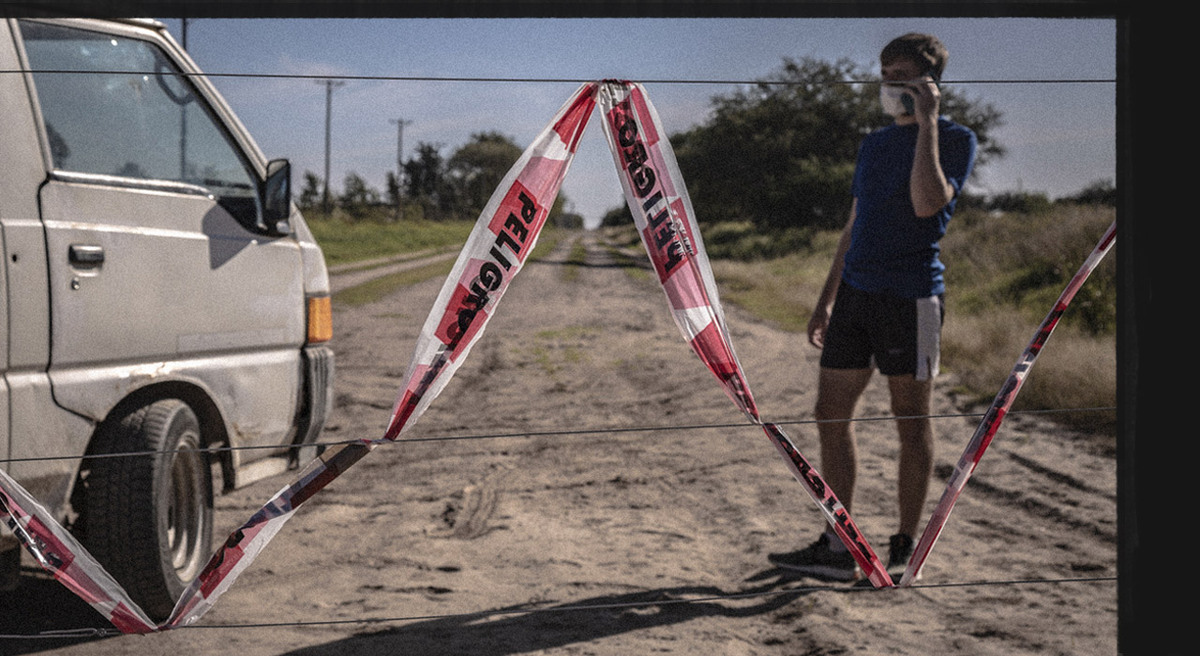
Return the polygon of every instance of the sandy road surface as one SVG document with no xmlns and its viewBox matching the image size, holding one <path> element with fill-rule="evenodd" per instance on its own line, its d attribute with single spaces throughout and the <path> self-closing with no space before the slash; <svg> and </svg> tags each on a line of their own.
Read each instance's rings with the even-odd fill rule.
<svg viewBox="0 0 1200 656">
<path fill-rule="evenodd" d="M 452 382 L 411 432 L 411 437 L 461 437 L 380 447 L 306 505 L 199 626 L 150 636 L 0 642 L 0 654 L 356 654 L 864 654 L 1116 654 L 1116 488 L 1114 459 L 1087 447 L 1088 441 L 1030 416 L 1010 415 L 957 507 L 917 587 L 880 591 L 783 575 L 768 564 L 766 554 L 803 546 L 821 529 L 823 520 L 759 429 L 748 424 L 677 334 L 658 283 L 618 267 L 590 233 L 587 266 L 566 265 L 566 243 L 550 259 L 528 265 L 499 306 L 496 317 Z M 338 403 L 324 440 L 379 436 L 399 389 L 416 335 L 442 282 L 435 279 L 360 308 L 335 307 Z M 817 354 L 800 336 L 783 333 L 727 306 L 733 341 L 764 418 L 784 423 L 797 446 L 819 466 L 812 416 Z M 877 550 L 884 551 L 893 526 L 896 441 L 890 420 L 858 423 L 862 464 L 853 516 Z M 105 625 L 101 619 L 42 577 L 26 576 L 18 603 L 6 602 L 1 634 Z M 292 478 L 285 474 L 218 499 L 218 536 L 224 536 Z M 937 473 L 928 511 L 978 418 L 938 418 Z M 886 416 L 886 389 L 876 379 L 859 408 L 862 416 Z M 950 377 L 939 380 L 934 413 L 953 415 Z"/>
</svg>

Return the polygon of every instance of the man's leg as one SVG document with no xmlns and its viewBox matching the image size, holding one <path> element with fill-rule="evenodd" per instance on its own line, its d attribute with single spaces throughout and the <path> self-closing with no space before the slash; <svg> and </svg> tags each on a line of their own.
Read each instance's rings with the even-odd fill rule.
<svg viewBox="0 0 1200 656">
<path fill-rule="evenodd" d="M 872 369 L 833 369 L 822 367 L 820 371 L 818 397 L 815 411 L 820 439 L 820 465 L 823 478 L 846 508 L 850 508 L 854 489 L 857 466 L 854 437 L 850 422 L 857 402 L 872 374 Z M 859 570 L 854 558 L 827 525 L 815 543 L 804 549 L 787 553 L 769 554 L 768 559 L 778 567 L 836 580 L 849 581 L 859 577 Z"/>
<path fill-rule="evenodd" d="M 857 464 L 856 447 L 851 420 L 858 401 L 872 374 L 872 369 L 833 369 L 821 367 L 819 375 L 818 397 L 815 412 L 820 440 L 820 471 L 825 481 L 848 511 L 851 507 L 856 480 Z"/>
<path fill-rule="evenodd" d="M 934 442 L 930 415 L 931 380 L 918 381 L 911 375 L 888 376 L 893 412 L 896 418 L 900 442 L 898 497 L 900 515 L 899 532 L 912 537 L 916 536 L 927 494 L 933 466 L 933 454 Z"/>
</svg>

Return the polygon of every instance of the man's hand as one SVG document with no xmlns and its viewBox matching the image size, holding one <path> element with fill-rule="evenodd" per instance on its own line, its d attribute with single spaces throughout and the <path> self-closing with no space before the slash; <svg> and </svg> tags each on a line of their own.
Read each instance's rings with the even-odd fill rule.
<svg viewBox="0 0 1200 656">
<path fill-rule="evenodd" d="M 914 115 L 918 122 L 929 124 L 936 122 L 940 107 L 940 90 L 932 77 L 926 75 L 919 80 L 915 80 L 904 85 L 914 100 Z"/>
<path fill-rule="evenodd" d="M 828 308 L 821 306 L 814 310 L 807 327 L 808 341 L 815 347 L 819 349 L 823 348 L 826 329 L 827 329 L 830 315 Z"/>
</svg>

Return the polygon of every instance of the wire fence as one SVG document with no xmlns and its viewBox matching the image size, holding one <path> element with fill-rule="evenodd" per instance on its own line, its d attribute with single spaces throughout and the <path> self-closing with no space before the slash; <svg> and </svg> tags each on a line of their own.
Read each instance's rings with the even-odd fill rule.
<svg viewBox="0 0 1200 656">
<path fill-rule="evenodd" d="M 498 616 L 580 612 L 602 612 L 694 604 L 721 603 L 750 599 L 827 592 L 850 594 L 873 591 L 871 587 L 821 586 L 805 585 L 747 592 L 738 592 L 674 599 L 658 599 L 613 603 L 571 604 L 549 607 L 511 605 L 495 609 L 461 613 L 381 616 L 346 619 L 301 619 L 284 622 L 185 625 L 182 629 L 227 631 L 347 625 L 385 625 L 440 620 L 475 620 Z M 600 434 L 620 434 L 743 428 L 749 425 L 745 422 L 615 427 L 602 426 L 571 429 L 469 433 L 425 436 L 378 442 L 387 446 L 415 443 L 543 438 L 569 438 Z M 481 77 L 459 76 L 207 72 L 201 73 L 173 72 L 181 77 L 407 82 L 581 84 L 595 80 L 591 78 L 548 77 Z M 1094 584 L 1116 585 L 1116 576 L 941 582 L 908 586 L 914 591 L 953 588 L 1034 585 Z M 119 630 L 109 627 L 83 627 L 25 634 L 0 634 L 3 641 L 83 639 L 121 635 Z M 375 441 L 367 438 L 300 444 L 276 445 L 222 445 L 188 450 L 211 454 L 267 450 L 277 453 L 314 447 L 321 448 Z M 0 459 L 0 465 L 49 461 L 83 461 L 112 458 L 164 456 L 176 450 L 40 456 Z M 638 79 L 645 84 L 679 85 L 770 86 L 812 84 L 793 80 L 749 79 L 663 79 Z M 944 85 L 983 84 L 1116 84 L 1115 78 L 1060 78 L 1056 79 L 946 79 L 939 82 Z M 1116 406 L 1010 411 L 1009 415 L 1050 415 L 1062 413 L 1116 412 Z M 0 74 L 37 74 L 94 75 L 98 71 L 3 69 Z M 984 416 L 983 412 L 920 415 L 929 419 L 970 419 Z M 852 422 L 873 422 L 915 418 L 890 416 L 853 417 Z M 793 419 L 773 422 L 782 425 L 813 425 L 821 422 L 814 419 Z M 880 79 L 845 79 L 834 83 L 853 85 L 878 84 Z M 155 71 L 107 70 L 103 74 L 155 75 Z"/>
<path fill-rule="evenodd" d="M 392 615 L 346 619 L 301 619 L 283 622 L 255 622 L 181 626 L 187 629 L 233 631 L 349 625 L 388 625 L 430 621 L 474 621 L 500 616 L 579 612 L 593 613 L 697 604 L 725 603 L 742 600 L 823 592 L 852 593 L 872 591 L 870 587 L 847 587 L 843 585 L 787 585 L 773 589 L 726 593 L 674 599 L 653 599 L 612 603 L 587 603 L 542 607 L 531 604 L 507 604 L 499 608 L 470 612 L 412 615 Z M 407 438 L 380 442 L 385 445 L 437 442 L 543 438 L 568 438 L 600 434 L 620 434 L 741 428 L 749 426 L 744 422 L 619 427 L 600 427 L 554 430 L 470 433 Z M 974 587 L 996 587 L 1025 585 L 1116 584 L 1116 576 L 1090 576 L 1052 578 L 958 581 L 910 585 L 913 591 Z M 113 627 L 82 627 L 77 629 L 56 630 L 25 634 L 0 634 L 0 641 L 86 639 L 124 635 Z M 1067 412 L 1113 412 L 1115 407 L 1015 411 L 1009 414 L 1039 415 L 1044 416 Z M 173 451 L 144 451 L 87 455 L 81 459 L 160 456 Z M 200 449 L 209 453 L 262 449 L 281 450 L 280 446 L 226 446 Z M 984 413 L 941 413 L 921 416 L 930 419 L 971 419 L 981 417 Z M 0 463 L 46 460 L 79 460 L 80 456 L 50 456 L 1 460 Z M 359 443 L 364 440 L 343 440 L 304 445 L 288 445 L 289 449 Z M 888 416 L 853 417 L 852 422 L 876 422 L 915 418 Z M 817 425 L 821 420 L 793 419 L 774 423 L 789 425 Z"/>
<path fill-rule="evenodd" d="M 409 437 L 393 440 L 376 440 L 368 438 L 325 441 L 303 444 L 265 445 L 227 445 L 185 449 L 190 453 L 222 454 L 237 451 L 292 451 L 316 447 L 320 449 L 343 445 L 376 442 L 383 445 L 396 445 L 414 443 L 472 441 L 550 437 L 566 438 L 602 434 L 660 432 L 742 428 L 749 426 L 746 422 L 715 423 L 620 427 L 592 427 L 572 429 L 548 429 L 544 430 L 471 433 Z M 0 464 L 49 461 L 110 459 L 115 458 L 160 456 L 178 453 L 180 449 L 167 449 L 68 455 L 50 455 L 0 459 Z M 982 418 L 984 413 L 947 413 L 906 416 L 883 415 L 850 418 L 849 423 L 864 423 L 910 419 L 928 419 L 933 420 Z M 1099 406 L 1095 407 L 1010 411 L 1007 415 L 1046 416 L 1069 413 L 1105 413 L 1118 411 L 1117 406 Z M 814 425 L 822 423 L 846 423 L 847 420 L 790 419 L 771 422 L 780 425 Z"/>
<path fill-rule="evenodd" d="M 325 74 L 173 71 L 171 76 L 218 78 L 362 81 L 441 82 L 470 83 L 546 83 L 579 84 L 596 81 L 594 78 L 550 77 L 495 77 L 380 74 Z M 796 86 L 806 84 L 841 84 L 850 85 L 879 84 L 881 79 L 868 77 L 864 78 L 817 82 L 793 80 L 715 78 L 637 78 L 642 84 L 738 86 L 747 85 Z M 1116 78 L 965 78 L 961 79 L 947 78 L 938 81 L 942 85 L 987 84 L 1116 84 Z M 98 73 L 120 75 L 159 75 L 162 71 L 107 69 L 102 71 L 63 69 L 0 69 L 0 74 L 28 73 L 52 74 L 93 75 Z"/>
</svg>

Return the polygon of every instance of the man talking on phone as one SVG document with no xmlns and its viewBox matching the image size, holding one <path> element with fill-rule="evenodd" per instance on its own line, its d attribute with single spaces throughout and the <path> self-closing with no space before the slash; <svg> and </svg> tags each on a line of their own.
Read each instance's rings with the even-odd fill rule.
<svg viewBox="0 0 1200 656">
<path fill-rule="evenodd" d="M 939 115 L 940 93 L 938 86 L 948 57 L 946 47 L 932 35 L 909 33 L 890 41 L 880 53 L 882 110 L 895 118 L 893 123 L 866 136 L 860 147 L 853 181 L 851 210 L 826 280 L 808 325 L 808 342 L 822 350 L 815 416 L 818 422 L 821 474 L 848 511 L 852 506 L 857 470 L 856 443 L 851 421 L 855 407 L 876 368 L 886 378 L 899 437 L 898 482 L 899 519 L 896 533 L 890 537 L 887 570 L 898 578 L 911 556 L 932 472 L 934 439 L 930 417 L 932 380 L 938 374 L 944 286 L 939 244 L 954 210 L 958 195 L 974 164 L 977 138 L 971 130 Z M 775 566 L 833 580 L 853 581 L 861 576 L 855 560 L 828 526 L 815 542 L 805 549 L 768 556 Z"/>
</svg>

